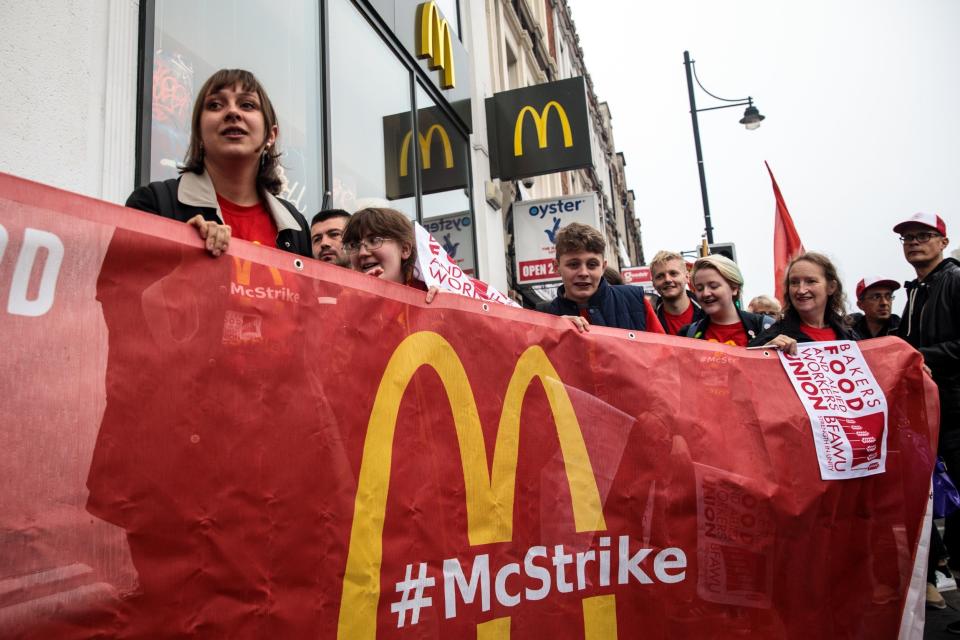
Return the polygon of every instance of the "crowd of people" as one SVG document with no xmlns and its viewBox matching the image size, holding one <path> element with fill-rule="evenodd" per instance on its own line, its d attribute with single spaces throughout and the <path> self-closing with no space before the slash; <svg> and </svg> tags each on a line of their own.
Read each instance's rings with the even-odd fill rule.
<svg viewBox="0 0 960 640">
<path fill-rule="evenodd" d="M 791 259 L 786 271 L 783 305 L 767 295 L 752 299 L 745 311 L 741 302 L 744 279 L 736 263 L 718 254 L 699 257 L 689 270 L 681 254 L 660 250 L 650 263 L 656 297 L 644 295 L 643 288 L 618 284 L 619 274 L 606 264 L 604 234 L 588 225 L 573 223 L 559 230 L 555 237 L 557 269 L 563 281 L 554 299 L 539 309 L 566 318 L 581 332 L 595 325 L 673 335 L 743 347 L 760 346 L 794 352 L 800 341 L 859 340 L 896 334 L 922 353 L 927 371 L 939 387 L 941 406 L 939 452 L 949 472 L 960 469 L 960 262 L 943 256 L 949 241 L 945 223 L 938 215 L 919 213 L 896 225 L 906 261 L 915 269 L 916 279 L 906 284 L 907 300 L 902 320 L 891 312 L 899 283 L 888 278 L 864 277 L 855 288 L 857 313 L 847 316 L 843 289 L 836 266 L 822 253 L 806 252 Z M 224 255 L 232 237 L 255 242 L 427 291 L 428 303 L 437 292 L 415 279 L 416 245 L 413 223 L 402 213 L 388 208 L 366 208 L 352 214 L 340 209 L 320 211 L 308 222 L 293 205 L 277 197 L 282 187 L 277 115 L 262 85 L 249 71 L 220 69 L 202 85 L 192 112 L 190 141 L 180 177 L 139 187 L 128 199 L 127 206 L 178 220 L 195 227 L 212 256 Z M 926 603 L 937 608 L 945 605 L 936 588 L 938 570 L 948 573 L 947 566 L 960 570 L 960 513 L 947 518 L 944 541 L 933 527 Z"/>
</svg>

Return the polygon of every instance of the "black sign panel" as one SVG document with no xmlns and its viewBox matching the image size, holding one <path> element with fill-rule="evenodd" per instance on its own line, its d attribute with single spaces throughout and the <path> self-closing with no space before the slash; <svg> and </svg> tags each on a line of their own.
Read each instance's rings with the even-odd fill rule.
<svg viewBox="0 0 960 640">
<path fill-rule="evenodd" d="M 499 93 L 486 100 L 487 125 L 492 177 L 515 179 L 567 170 L 593 166 L 586 87 L 582 76 Z"/>
<path fill-rule="evenodd" d="M 415 159 L 418 151 L 421 159 L 421 190 L 423 195 L 455 189 L 467 189 L 469 181 L 467 140 L 438 107 L 428 107 L 418 111 L 418 134 L 412 131 L 410 112 L 386 116 L 383 120 L 386 186 L 386 195 L 390 200 L 414 196 L 413 174 L 416 170 Z"/>
</svg>

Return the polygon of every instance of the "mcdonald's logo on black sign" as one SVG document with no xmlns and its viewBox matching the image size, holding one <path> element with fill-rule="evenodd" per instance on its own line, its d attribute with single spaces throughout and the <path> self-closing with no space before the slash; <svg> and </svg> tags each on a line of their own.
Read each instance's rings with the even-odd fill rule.
<svg viewBox="0 0 960 640">
<path fill-rule="evenodd" d="M 491 176 L 505 179 L 514 179 L 585 167 L 593 165 L 585 82 L 582 77 L 568 79 L 499 93 L 486 100 L 488 139 L 491 155 Z"/>
<path fill-rule="evenodd" d="M 428 107 L 418 110 L 417 121 L 418 130 L 415 136 L 410 112 L 401 113 L 387 116 L 383 118 L 386 195 L 389 200 L 414 196 L 415 158 L 419 158 L 420 192 L 426 194 L 466 188 L 469 180 L 467 140 L 463 134 L 438 107 Z"/>
</svg>

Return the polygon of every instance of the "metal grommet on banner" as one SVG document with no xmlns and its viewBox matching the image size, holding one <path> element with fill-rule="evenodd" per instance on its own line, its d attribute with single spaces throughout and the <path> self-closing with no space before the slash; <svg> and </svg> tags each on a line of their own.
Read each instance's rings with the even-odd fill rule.
<svg viewBox="0 0 960 640">
<path fill-rule="evenodd" d="M 763 353 L 764 357 L 768 357 L 768 359 L 771 355 L 769 350 L 764 350 Z"/>
<path fill-rule="evenodd" d="M 294 260 L 294 266 L 297 270 L 301 270 L 302 271 L 304 267 L 304 265 L 303 261 L 299 258 L 298 258 Z"/>
<path fill-rule="evenodd" d="M 487 312 L 490 310 L 490 307 L 488 303 L 482 303 L 481 307 L 482 311 Z"/>
<path fill-rule="evenodd" d="M 627 337 L 632 340 L 633 340 L 636 338 L 636 334 L 633 332 L 628 332 Z"/>
</svg>

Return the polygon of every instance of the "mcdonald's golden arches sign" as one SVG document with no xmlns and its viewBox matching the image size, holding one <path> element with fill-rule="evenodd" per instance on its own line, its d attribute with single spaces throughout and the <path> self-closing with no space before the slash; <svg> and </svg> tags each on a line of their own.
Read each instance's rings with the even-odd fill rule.
<svg viewBox="0 0 960 640">
<path fill-rule="evenodd" d="M 488 139 L 491 155 L 491 176 L 505 179 L 514 179 L 585 167 L 593 165 L 585 82 L 582 77 L 578 77 L 499 93 L 486 100 Z"/>
<path fill-rule="evenodd" d="M 386 184 L 386 196 L 390 199 L 399 199 L 413 196 L 415 192 L 414 183 L 415 174 L 419 176 L 421 193 L 428 194 L 467 187 L 469 179 L 467 139 L 443 111 L 436 107 L 426 107 L 417 111 L 417 131 L 415 135 L 409 112 L 390 115 L 383 118 L 384 138 L 384 160 Z M 420 170 L 416 172 L 417 163 Z"/>
</svg>

